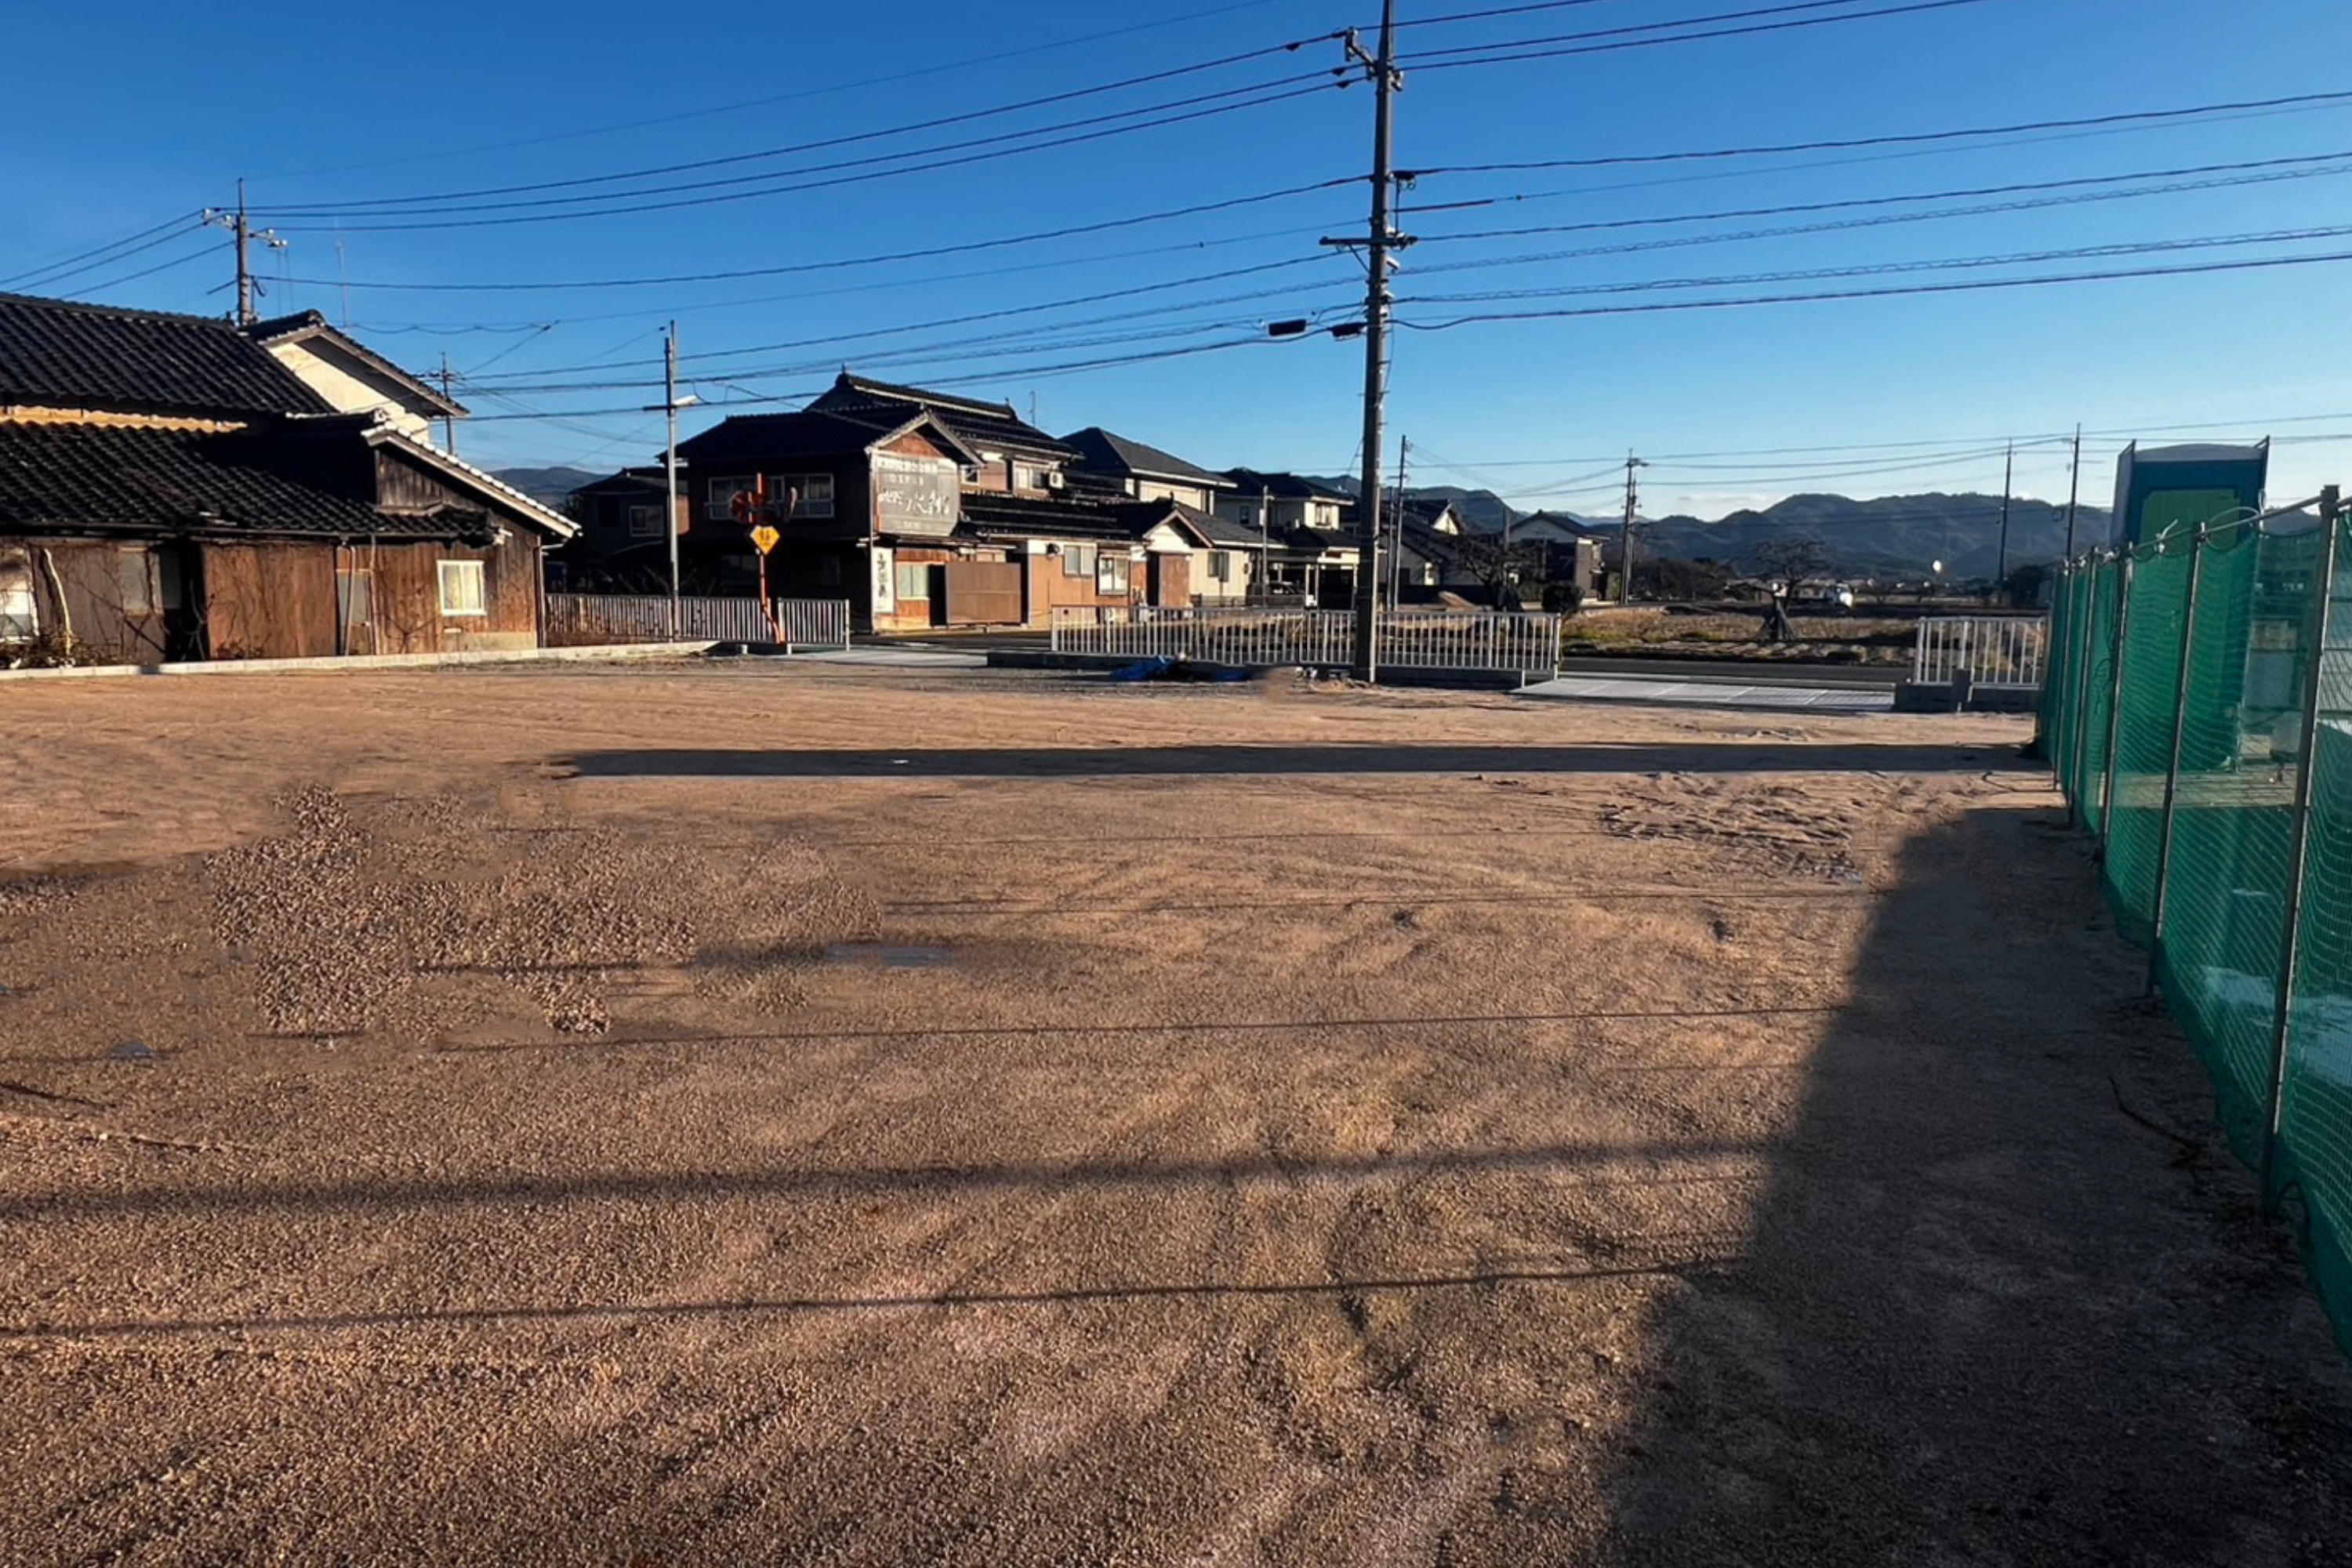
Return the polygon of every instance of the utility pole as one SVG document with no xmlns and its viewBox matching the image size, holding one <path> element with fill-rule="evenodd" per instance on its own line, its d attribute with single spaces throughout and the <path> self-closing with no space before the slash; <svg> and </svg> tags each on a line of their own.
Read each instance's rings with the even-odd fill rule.
<svg viewBox="0 0 2352 1568">
<path fill-rule="evenodd" d="M 2079 423 L 2074 436 L 2070 470 L 2070 497 L 2067 509 L 2067 528 L 2065 559 L 2072 562 L 2075 553 L 2076 522 L 2079 495 L 2082 439 L 2082 426 Z"/>
<path fill-rule="evenodd" d="M 1624 507 L 1621 533 L 1621 583 L 1620 604 L 1630 604 L 1633 601 L 1634 557 L 1633 530 L 1638 510 L 1638 470 L 1650 465 L 1630 452 L 1626 463 L 1626 483 Z"/>
<path fill-rule="evenodd" d="M 1367 247 L 1366 354 L 1362 465 L 1359 493 L 1362 500 L 1355 610 L 1353 677 L 1367 682 L 1376 681 L 1377 604 L 1387 336 L 1392 299 L 1389 289 L 1392 250 L 1412 243 L 1392 228 L 1392 101 L 1403 80 L 1394 63 L 1394 0 L 1384 0 L 1378 55 L 1365 51 L 1354 28 L 1345 34 L 1345 49 L 1374 85 L 1375 110 L 1370 219 L 1366 239 L 1324 239 L 1325 246 Z"/>
<path fill-rule="evenodd" d="M 249 259 L 250 244 L 257 240 L 274 249 L 287 249 L 287 243 L 271 230 L 255 231 L 248 223 L 243 179 L 237 181 L 237 203 L 233 212 L 206 208 L 203 219 L 208 225 L 226 229 L 232 233 L 235 261 L 236 299 L 235 322 L 241 327 L 253 325 L 259 319 L 255 307 L 256 284 Z"/>
<path fill-rule="evenodd" d="M 696 405 L 701 400 L 693 394 L 681 397 L 677 390 L 677 338 L 675 319 L 671 320 L 665 342 L 665 398 L 663 404 L 646 407 L 644 411 L 664 413 L 668 426 L 665 461 L 667 520 L 666 524 L 669 573 L 669 629 L 673 641 L 681 635 L 682 623 L 680 588 L 677 416 L 680 409 Z"/>
<path fill-rule="evenodd" d="M 454 378 L 447 352 L 443 350 L 441 356 L 440 382 L 445 399 L 454 403 Z M 455 435 L 455 415 L 445 415 L 443 419 L 446 451 L 452 457 L 457 456 L 457 448 Z"/>
<path fill-rule="evenodd" d="M 1394 500 L 1389 600 L 1390 607 L 1393 612 L 1401 605 L 1401 577 L 1406 489 L 1410 447 L 1409 438 L 1401 437 Z"/>
<path fill-rule="evenodd" d="M 2005 462 L 2004 483 L 2000 514 L 2000 540 L 1995 584 L 1996 597 L 2005 594 L 2009 574 L 2008 567 L 2012 491 L 2013 484 L 2014 441 L 2009 442 Z"/>
</svg>

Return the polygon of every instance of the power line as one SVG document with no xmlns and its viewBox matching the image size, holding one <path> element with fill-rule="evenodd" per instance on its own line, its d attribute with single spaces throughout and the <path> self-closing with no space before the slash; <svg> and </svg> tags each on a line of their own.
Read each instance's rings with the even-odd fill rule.
<svg viewBox="0 0 2352 1568">
<path fill-rule="evenodd" d="M 2163 185 L 2133 190 L 2093 192 L 2038 199 L 1868 216 L 1713 234 L 1704 234 L 1431 265 L 1418 269 L 1422 276 L 1554 262 L 1895 226 L 1961 217 L 1989 216 L 2254 183 L 2244 180 Z M 2285 172 L 2264 177 L 2273 180 L 2352 174 L 2352 163 L 2333 167 Z"/>
<path fill-rule="evenodd" d="M 1222 212 L 1360 184 L 1361 175 L 1326 180 L 1173 209 L 992 239 L 842 258 L 692 274 L 563 281 L 478 282 L 349 282 L 352 289 L 412 292 L 509 292 L 604 289 L 675 286 L 767 278 L 940 258 L 1078 237 Z M 294 279 L 299 282 L 329 286 L 330 279 Z"/>
<path fill-rule="evenodd" d="M 457 230 L 678 210 L 866 183 L 907 174 L 937 172 L 1140 132 L 1153 130 L 1295 100 L 1330 89 L 1331 83 L 1318 83 L 1235 103 L 1215 103 L 1183 113 L 1166 113 L 1131 124 L 1087 129 L 1094 121 L 1040 128 L 1024 135 L 1075 130 L 1072 133 L 1022 146 L 971 153 L 929 163 L 782 184 L 589 210 L 408 223 L 337 224 L 337 232 L 362 233 Z M 953 149 L 950 147 L 891 155 L 895 158 L 911 158 Z M 812 171 L 790 171 L 761 178 L 787 180 Z M 645 191 L 614 194 L 616 200 L 659 192 L 652 187 Z M 318 232 L 292 225 L 289 232 Z M 464 210 L 489 211 L 493 206 Z"/>
<path fill-rule="evenodd" d="M 197 221 L 194 214 L 183 214 L 111 243 L 1 279 L 0 289 L 47 288 L 77 273 L 109 267 L 135 255 L 170 242 L 193 227 Z"/>
<path fill-rule="evenodd" d="M 1972 279 L 1942 283 L 1714 300 L 1660 301 L 1528 311 L 1480 312 L 1436 322 L 1400 321 L 1400 325 L 1417 331 L 1438 331 L 1485 322 L 1596 317 L 1968 292 L 2117 279 L 2217 274 L 2352 260 L 2352 250 L 2287 257 L 2219 261 L 2156 268 L 2106 269 L 2017 279 Z"/>
<path fill-rule="evenodd" d="M 68 291 L 68 297 L 86 298 L 155 274 L 215 256 L 215 247 L 208 243 L 198 249 L 108 280 L 102 283 L 79 285 Z"/>
<path fill-rule="evenodd" d="M 925 66 L 893 70 L 887 74 L 721 105 L 526 138 L 267 176 L 283 181 L 531 147 L 722 115 L 786 102 L 796 102 L 872 87 L 895 86 L 909 80 L 1059 50 L 1261 7 L 1276 0 L 1239 0 L 1234 3 L 1081 36 Z"/>
<path fill-rule="evenodd" d="M 2051 201 L 2022 201 L 1960 210 L 1955 216 L 2034 209 L 2051 205 L 2269 183 L 2345 173 L 2347 161 L 2352 161 L 2352 149 L 2323 153 L 2126 174 L 2081 176 L 2055 180 L 1686 214 L 1419 236 L 1419 243 L 1427 244 L 1627 229 L 1806 214 L 2052 191 L 2077 190 L 2079 194 Z M 2123 184 L 2137 180 L 2176 181 L 2142 189 L 2119 192 L 2079 192 L 2079 187 Z M 1487 199 L 1474 205 L 1492 205 L 1589 193 L 1578 191 Z M 1883 221 L 1898 222 L 1948 215 L 1925 213 Z M 1810 226 L 1769 232 L 1791 234 L 1820 231 Z M 2207 179 L 2184 179 L 2199 175 L 2218 176 Z"/>
<path fill-rule="evenodd" d="M 461 216 L 477 212 L 526 212 L 551 207 L 592 207 L 599 202 L 632 202 L 647 195 L 679 195 L 677 202 L 599 209 L 595 212 L 536 212 L 536 218 L 604 216 L 629 212 L 655 212 L 795 191 L 818 191 L 822 188 L 994 160 L 1101 136 L 1117 136 L 1277 102 L 1328 88 L 1318 72 L 1143 106 L 988 136 L 973 136 L 897 153 L 879 153 L 801 167 L 636 188 L 633 191 L 601 191 L 586 195 L 462 203 L 434 207 L 394 207 L 383 202 L 352 202 L 311 207 L 272 207 L 281 218 Z M 879 167 L 942 153 L 964 153 L 968 155 L 896 170 Z M 846 169 L 864 169 L 855 176 L 809 182 L 809 174 L 839 174 Z M 396 226 L 392 224 L 359 224 L 354 233 L 382 233 Z M 1029 146 L 1003 146 L 1034 136 L 1061 136 Z M 420 228 L 466 228 L 481 224 L 426 224 Z M 1143 115 L 1161 115 L 1169 110 L 1191 110 L 1161 120 L 1143 120 Z M 695 191 L 730 191 L 730 195 L 684 196 Z M 592 181 L 552 181 L 551 185 L 572 185 Z M 593 176 L 593 180 L 638 178 L 635 176 Z M 759 191 L 740 191 L 740 185 L 763 185 Z M 773 181 L 803 181 L 795 185 L 776 185 Z M 1087 136 L 1062 136 L 1064 132 L 1087 132 Z M 401 197 L 410 203 L 434 197 Z M 1139 120 L 1139 124 L 1119 124 L 1119 120 Z M 515 185 L 515 191 L 530 191 L 530 185 Z M 986 153 L 972 148 L 996 148 Z M 1287 86 L 1295 91 L 1274 91 Z M 399 228 L 419 228 L 415 223 Z"/>
<path fill-rule="evenodd" d="M 1916 145 L 2045 132 L 2166 122 L 2210 115 L 2352 102 L 2352 89 L 2060 120 L 1774 144 L 1760 144 L 1673 153 L 1438 166 L 1412 171 L 1416 178 L 1450 174 L 1512 173 L 1558 169 L 1623 167 L 1889 146 Z"/>
<path fill-rule="evenodd" d="M 1987 4 L 1990 0 L 1915 0 L 1874 10 L 1766 21 L 1648 37 L 1612 36 L 1814 9 L 1822 5 L 1848 4 L 1853 0 L 1801 0 L 1800 4 L 1590 33 L 1435 51 L 1407 59 L 1408 66 L 1423 72 L 1615 52 L 1636 48 L 1801 29 Z M 1570 43 L 1579 37 L 1601 41 Z"/>
<path fill-rule="evenodd" d="M 1008 319 L 1018 316 L 1063 310 L 1320 263 L 1326 258 L 1308 255 L 1251 267 L 1044 302 L 856 331 L 713 351 L 685 357 L 683 363 L 698 366 L 709 361 L 795 349 L 866 341 L 869 339 Z M 1259 299 L 1292 296 L 1293 290 L 1286 288 L 1192 301 L 1165 308 L 1169 312 Z M 607 362 L 514 373 L 522 375 L 551 375 L 648 365 L 656 361 Z M 1061 322 L 1030 331 L 1060 331 L 1091 322 Z M 1122 321 L 1137 319 L 1131 312 L 1095 321 Z"/>
</svg>

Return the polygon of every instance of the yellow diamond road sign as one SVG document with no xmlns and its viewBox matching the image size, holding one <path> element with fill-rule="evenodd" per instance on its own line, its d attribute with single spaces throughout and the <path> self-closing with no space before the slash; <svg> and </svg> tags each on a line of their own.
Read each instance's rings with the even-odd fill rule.
<svg viewBox="0 0 2352 1568">
<path fill-rule="evenodd" d="M 780 534 L 774 527 L 762 524 L 751 532 L 751 541 L 761 554 L 769 553 L 780 541 Z"/>
</svg>

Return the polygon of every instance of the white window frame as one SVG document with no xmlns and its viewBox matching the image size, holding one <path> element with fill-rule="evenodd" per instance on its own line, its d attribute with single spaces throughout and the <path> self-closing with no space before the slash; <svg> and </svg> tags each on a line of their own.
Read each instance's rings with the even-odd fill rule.
<svg viewBox="0 0 2352 1568">
<path fill-rule="evenodd" d="M 1062 546 L 1063 573 L 1066 577 L 1083 580 L 1097 575 L 1097 547 L 1092 544 L 1066 543 Z"/>
<path fill-rule="evenodd" d="M 930 599 L 930 563 L 896 563 L 894 566 L 894 597 L 900 605 L 909 601 L 928 604 Z M 907 585 L 910 581 L 919 585 L 911 593 Z"/>
<path fill-rule="evenodd" d="M 1232 580 L 1232 552 L 1218 550 L 1208 552 L 1208 579 L 1216 583 L 1226 584 Z"/>
<path fill-rule="evenodd" d="M 446 618 L 488 618 L 486 564 L 479 561 L 445 559 L 437 563 L 438 596 L 441 615 Z M 470 584 L 470 595 L 462 588 L 453 599 L 452 583 Z M 469 608 L 465 602 L 468 597 L 472 601 Z"/>
<path fill-rule="evenodd" d="M 1125 553 L 1106 551 L 1099 556 L 1097 570 L 1097 592 L 1098 595 L 1127 595 L 1132 592 L 1132 563 Z"/>
<path fill-rule="evenodd" d="M 757 486 L 756 477 L 749 475 L 714 477 L 707 484 L 705 513 L 707 521 L 733 521 L 733 500 L 738 494 L 754 491 Z"/>
<path fill-rule="evenodd" d="M 0 643 L 30 639 L 37 635 L 37 605 L 30 582 L 25 582 L 0 586 Z"/>
</svg>

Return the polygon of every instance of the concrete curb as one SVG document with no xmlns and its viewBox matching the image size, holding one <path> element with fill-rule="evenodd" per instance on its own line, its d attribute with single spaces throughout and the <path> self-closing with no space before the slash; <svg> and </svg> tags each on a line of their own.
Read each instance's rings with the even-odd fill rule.
<svg viewBox="0 0 2352 1568">
<path fill-rule="evenodd" d="M 168 677 L 217 677 L 296 673 L 354 673 L 374 670 L 551 663 L 608 662 L 703 655 L 719 646 L 709 641 L 604 647 L 481 651 L 434 654 L 387 655 L 176 663 L 139 666 L 91 666 L 0 671 L 0 682 L 60 679 Z"/>
<path fill-rule="evenodd" d="M 990 668 L 1114 672 L 1145 661 L 1145 657 L 1065 653 L 1027 649 L 993 649 L 986 654 Z M 1486 669 L 1453 669 L 1391 667 L 1380 671 L 1381 683 L 1389 686 L 1515 690 L 1526 682 L 1518 672 Z M 1234 665 L 1188 659 L 1188 667 L 1213 675 L 1239 674 L 1254 678 L 1287 666 Z"/>
</svg>

